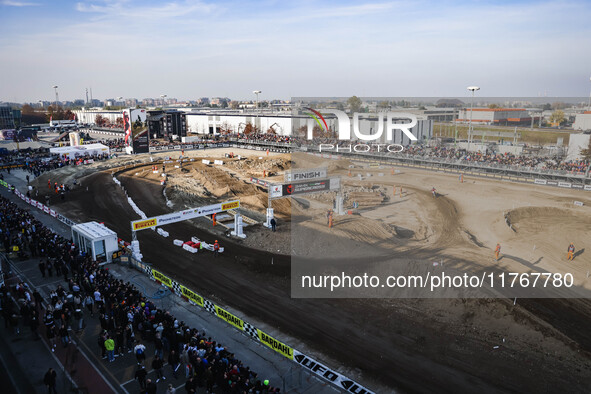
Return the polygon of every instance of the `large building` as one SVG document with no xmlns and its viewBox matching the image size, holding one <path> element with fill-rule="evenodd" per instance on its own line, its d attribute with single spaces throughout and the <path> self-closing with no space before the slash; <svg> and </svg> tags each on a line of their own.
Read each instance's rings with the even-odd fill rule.
<svg viewBox="0 0 591 394">
<path fill-rule="evenodd" d="M 96 123 L 96 117 L 99 115 L 104 118 L 111 124 L 116 124 L 118 118 L 123 118 L 123 110 L 114 110 L 92 109 L 85 109 L 83 110 L 77 110 L 73 111 L 76 116 L 78 123 L 83 124 L 92 124 Z M 131 109 L 131 121 L 134 122 L 139 118 L 142 122 L 146 121 L 146 109 Z"/>
<path fill-rule="evenodd" d="M 166 111 L 157 110 L 153 111 L 148 111 L 149 115 L 146 122 L 148 127 L 148 131 L 151 138 L 161 138 L 184 137 L 187 135 L 187 115 L 185 112 L 177 111 Z"/>
<path fill-rule="evenodd" d="M 579 130 L 584 131 L 591 130 L 591 111 L 585 111 L 584 113 L 576 115 L 575 121 L 573 124 L 573 129 L 575 130 Z"/>
<path fill-rule="evenodd" d="M 305 114 L 276 113 L 272 114 L 266 113 L 231 111 L 186 112 L 187 132 L 202 135 L 213 135 L 224 132 L 237 133 L 243 133 L 249 126 L 259 133 L 267 133 L 271 132 L 278 135 L 288 136 L 293 135 L 304 136 L 318 124 L 314 119 Z M 417 115 L 418 123 L 411 131 L 421 142 L 430 139 L 433 133 L 433 121 L 423 116 Z M 359 127 L 360 133 L 368 135 L 377 133 L 379 127 L 377 114 L 362 114 L 359 121 Z M 411 141 L 399 131 L 394 133 L 394 141 L 385 141 L 386 133 L 384 132 L 382 136 L 377 142 L 388 142 L 408 145 Z M 330 130 L 338 130 L 336 117 L 329 115 L 324 117 Z M 395 123 L 406 123 L 402 120 Z"/>
<path fill-rule="evenodd" d="M 530 125 L 533 119 L 526 109 L 502 108 L 475 108 L 471 110 L 470 108 L 464 108 L 459 110 L 457 122 L 469 124 L 472 110 L 472 122 L 474 124 L 489 125 L 500 125 L 504 126 L 519 125 Z"/>
<path fill-rule="evenodd" d="M 21 114 L 21 110 L 14 110 L 8 106 L 0 106 L 0 129 L 13 129 L 20 126 Z"/>
</svg>

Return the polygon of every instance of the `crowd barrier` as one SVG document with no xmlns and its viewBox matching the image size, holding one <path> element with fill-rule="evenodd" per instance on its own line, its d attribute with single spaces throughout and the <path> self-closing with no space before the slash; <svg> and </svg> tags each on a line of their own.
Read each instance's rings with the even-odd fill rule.
<svg viewBox="0 0 591 394">
<path fill-rule="evenodd" d="M 40 202 L 26 196 L 26 195 L 15 189 L 14 194 L 30 205 L 57 219 L 63 223 L 71 227 L 77 223 L 62 215 L 57 212 L 49 207 L 45 205 Z M 11 190 L 12 185 L 0 179 L 0 185 L 5 187 L 9 190 Z"/>
<path fill-rule="evenodd" d="M 281 355 L 305 368 L 314 374 L 341 389 L 354 394 L 375 394 L 360 384 L 323 364 L 315 359 L 289 345 L 282 342 L 239 317 L 210 301 L 177 281 L 154 269 L 150 265 L 129 256 L 129 261 L 131 266 L 147 274 L 150 279 L 169 288 L 171 292 L 188 302 L 211 313 L 252 339 L 268 347 Z M 39 202 L 28 197 L 17 190 L 13 193 L 29 204 L 70 226 L 75 225 L 76 223 Z M 11 189 L 11 185 L 4 181 L 0 181 L 0 185 Z"/>
<path fill-rule="evenodd" d="M 309 356 L 257 328 L 240 317 L 235 315 L 173 279 L 154 269 L 149 265 L 130 256 L 129 261 L 131 266 L 147 274 L 150 279 L 170 289 L 175 294 L 191 304 L 204 309 L 222 320 L 248 337 L 268 347 L 288 359 L 307 369 L 314 374 L 341 389 L 351 393 L 360 394 L 373 394 L 373 392 L 351 379 L 332 369 Z"/>
</svg>

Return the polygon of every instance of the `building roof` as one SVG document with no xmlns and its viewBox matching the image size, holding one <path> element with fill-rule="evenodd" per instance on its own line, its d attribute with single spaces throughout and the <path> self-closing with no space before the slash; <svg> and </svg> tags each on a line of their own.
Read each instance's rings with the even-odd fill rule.
<svg viewBox="0 0 591 394">
<path fill-rule="evenodd" d="M 480 111 L 485 112 L 483 111 L 490 112 L 498 112 L 517 111 L 526 111 L 526 109 L 520 108 L 475 108 L 471 110 L 474 111 Z M 471 109 L 466 107 L 466 111 L 470 111 Z"/>
<path fill-rule="evenodd" d="M 83 154 L 87 153 L 89 151 L 100 150 L 104 151 L 109 152 L 109 148 L 103 144 L 97 143 L 92 144 L 88 144 L 76 146 L 70 146 L 50 148 L 50 153 L 63 154 L 68 153 L 74 151 Z"/>
<path fill-rule="evenodd" d="M 79 233 L 84 234 L 87 238 L 92 239 L 99 239 L 107 237 L 113 236 L 117 237 L 117 234 L 102 224 L 93 221 L 91 222 L 83 223 L 72 226 L 72 229 L 77 231 Z"/>
</svg>

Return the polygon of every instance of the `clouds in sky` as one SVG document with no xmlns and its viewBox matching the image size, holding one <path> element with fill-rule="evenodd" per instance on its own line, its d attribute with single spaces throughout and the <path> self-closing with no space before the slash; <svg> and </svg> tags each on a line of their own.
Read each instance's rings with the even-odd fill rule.
<svg viewBox="0 0 591 394">
<path fill-rule="evenodd" d="M 273 0 L 253 2 L 236 1 L 146 0 L 37 1 L 0 0 L 0 73 L 2 80 L 0 100 L 32 101 L 51 98 L 54 84 L 60 85 L 60 99 L 82 98 L 86 87 L 93 87 L 94 97 L 155 97 L 161 94 L 186 99 L 208 96 L 250 97 L 253 89 L 261 89 L 263 98 L 288 98 L 293 96 L 467 96 L 465 87 L 472 84 L 480 85 L 482 96 L 537 96 L 541 91 L 553 95 L 586 96 L 590 91 L 591 61 L 591 5 L 585 1 L 382 1 L 357 2 L 329 1 L 278 2 Z"/>
</svg>

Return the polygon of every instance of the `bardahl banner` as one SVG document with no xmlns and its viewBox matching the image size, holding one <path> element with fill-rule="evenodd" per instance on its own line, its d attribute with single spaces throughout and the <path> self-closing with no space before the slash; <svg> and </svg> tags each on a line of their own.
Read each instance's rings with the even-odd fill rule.
<svg viewBox="0 0 591 394">
<path fill-rule="evenodd" d="M 203 297 L 200 296 L 184 286 L 180 285 L 181 291 L 181 295 L 196 304 L 202 307 L 204 306 L 204 301 Z"/>
<path fill-rule="evenodd" d="M 219 307 L 216 304 L 215 308 L 217 316 L 228 323 L 241 330 L 242 332 L 244 329 L 244 321 L 236 316 Z"/>
<path fill-rule="evenodd" d="M 293 360 L 293 349 L 258 329 L 257 330 L 257 334 L 260 341 L 267 346 L 291 360 Z"/>
<path fill-rule="evenodd" d="M 172 287 L 172 280 L 163 274 L 158 271 L 152 269 L 152 273 L 155 279 L 165 285 L 170 288 Z"/>
</svg>

